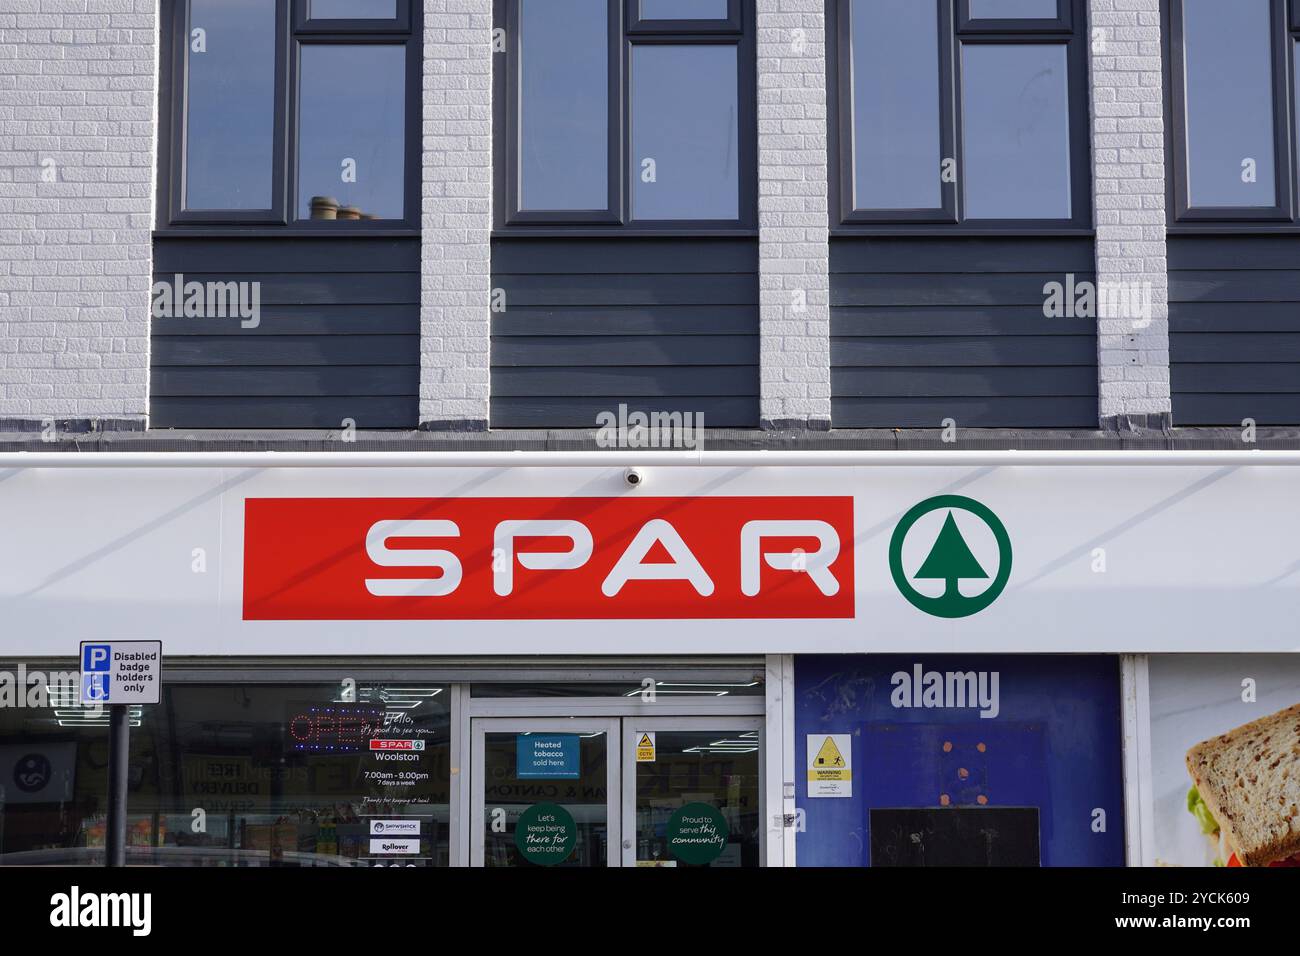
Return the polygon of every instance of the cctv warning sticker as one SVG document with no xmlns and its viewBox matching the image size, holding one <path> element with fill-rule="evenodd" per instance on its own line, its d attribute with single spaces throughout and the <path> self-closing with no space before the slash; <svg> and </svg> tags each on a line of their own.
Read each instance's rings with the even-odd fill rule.
<svg viewBox="0 0 1300 956">
<path fill-rule="evenodd" d="M 851 765 L 852 761 L 851 734 L 812 734 L 807 736 L 807 775 L 808 787 L 807 796 L 811 798 L 828 797 L 852 797 Z"/>
</svg>

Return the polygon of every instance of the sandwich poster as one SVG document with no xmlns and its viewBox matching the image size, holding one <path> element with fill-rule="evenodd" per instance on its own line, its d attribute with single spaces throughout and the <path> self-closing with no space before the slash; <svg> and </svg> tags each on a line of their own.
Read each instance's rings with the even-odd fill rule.
<svg viewBox="0 0 1300 956">
<path fill-rule="evenodd" d="M 1154 655 L 1149 658 L 1149 682 L 1155 863 L 1164 866 L 1300 867 L 1300 655 Z"/>
</svg>

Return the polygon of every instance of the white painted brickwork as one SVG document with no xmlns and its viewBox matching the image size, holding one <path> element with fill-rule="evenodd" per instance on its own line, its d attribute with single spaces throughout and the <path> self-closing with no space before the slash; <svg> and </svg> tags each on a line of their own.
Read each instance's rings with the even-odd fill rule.
<svg viewBox="0 0 1300 956">
<path fill-rule="evenodd" d="M 1161 18 L 1159 0 L 1090 0 L 1092 107 L 1098 283 L 1151 284 L 1151 323 L 1129 317 L 1099 317 L 1100 414 L 1103 422 L 1119 416 L 1159 416 L 1170 412 L 1164 127 L 1162 88 Z"/>
<path fill-rule="evenodd" d="M 825 0 L 757 0 L 758 145 L 761 311 L 761 417 L 765 423 L 828 428 L 830 419 L 828 227 Z"/>
<path fill-rule="evenodd" d="M 490 247 L 492 208 L 492 0 L 424 0 L 422 283 L 420 421 L 425 424 L 484 427 L 487 421 L 490 384 Z"/>
<path fill-rule="evenodd" d="M 140 419 L 147 413 L 150 273 L 155 154 L 157 0 L 0 0 L 0 419 L 81 418 Z"/>
</svg>

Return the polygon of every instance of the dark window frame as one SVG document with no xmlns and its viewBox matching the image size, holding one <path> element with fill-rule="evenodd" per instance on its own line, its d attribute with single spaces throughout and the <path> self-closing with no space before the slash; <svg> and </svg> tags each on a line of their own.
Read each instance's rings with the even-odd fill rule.
<svg viewBox="0 0 1300 956">
<path fill-rule="evenodd" d="M 968 0 L 940 0 L 940 113 L 942 158 L 956 159 L 957 183 L 943 183 L 943 207 L 929 210 L 867 210 L 854 208 L 854 176 L 851 54 L 851 0 L 829 0 L 827 15 L 829 142 L 830 227 L 833 233 L 849 235 L 1089 235 L 1093 233 L 1091 113 L 1089 103 L 1087 36 L 1080 26 L 1061 28 L 1058 23 L 1086 24 L 1082 0 L 1057 0 L 1071 9 L 1068 18 L 1061 21 L 1014 20 L 982 20 L 963 28 L 961 18 L 968 10 Z M 962 87 L 960 69 L 962 46 L 967 45 L 1060 45 L 1066 47 L 1069 108 L 1071 217 L 1067 219 L 970 219 L 964 213 L 965 168 Z"/>
<path fill-rule="evenodd" d="M 519 0 L 494 0 L 494 25 L 506 30 L 506 52 L 494 54 L 493 138 L 502 148 L 494 150 L 494 235 L 541 236 L 551 231 L 564 235 L 757 235 L 757 80 L 753 6 L 740 0 L 728 0 L 736 14 L 734 22 L 708 20 L 640 21 L 638 0 L 608 0 L 610 56 L 609 134 L 609 208 L 604 210 L 519 210 Z M 738 190 L 738 217 L 734 220 L 636 220 L 632 218 L 630 80 L 632 46 L 640 44 L 735 46 L 737 50 Z"/>
<path fill-rule="evenodd" d="M 1295 95 L 1295 65 L 1294 42 L 1300 38 L 1300 0 L 1285 0 L 1270 0 L 1274 145 L 1275 204 L 1270 207 L 1192 207 L 1190 199 L 1190 179 L 1188 167 L 1188 135 L 1186 91 L 1184 80 L 1186 65 L 1182 0 L 1162 0 L 1166 98 L 1166 131 L 1168 143 L 1168 182 L 1169 220 L 1171 225 L 1220 226 L 1236 231 L 1273 231 L 1300 226 L 1297 204 L 1296 129 L 1293 118 Z"/>
<path fill-rule="evenodd" d="M 157 232 L 169 234 L 245 234 L 275 236 L 306 235 L 355 236 L 368 234 L 419 235 L 421 213 L 422 79 L 423 58 L 422 15 L 416 0 L 399 0 L 399 13 L 406 12 L 410 26 L 398 32 L 391 21 L 317 21 L 331 24 L 330 29 L 296 29 L 301 15 L 305 15 L 305 0 L 276 0 L 276 48 L 273 159 L 273 207 L 268 210 L 185 210 L 184 203 L 187 109 L 187 61 L 191 0 L 165 0 L 162 9 L 160 60 L 165 66 L 160 83 Z M 321 222 L 297 218 L 299 128 L 297 110 L 301 47 L 305 44 L 364 45 L 396 45 L 405 47 L 406 91 L 404 153 L 404 215 L 398 219 Z"/>
</svg>

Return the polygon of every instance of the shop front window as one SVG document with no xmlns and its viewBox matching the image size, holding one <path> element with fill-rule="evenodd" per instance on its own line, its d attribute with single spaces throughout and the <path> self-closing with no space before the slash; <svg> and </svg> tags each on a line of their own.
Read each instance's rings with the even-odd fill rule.
<svg viewBox="0 0 1300 956">
<path fill-rule="evenodd" d="M 167 685 L 160 706 L 140 708 L 133 716 L 128 803 L 128 863 L 139 865 L 281 866 L 444 866 L 450 864 L 450 713 L 447 688 L 435 685 L 223 684 Z M 105 832 L 108 753 L 107 719 L 71 706 L 0 711 L 0 771 L 22 784 L 0 791 L 0 864 L 102 863 Z"/>
</svg>

